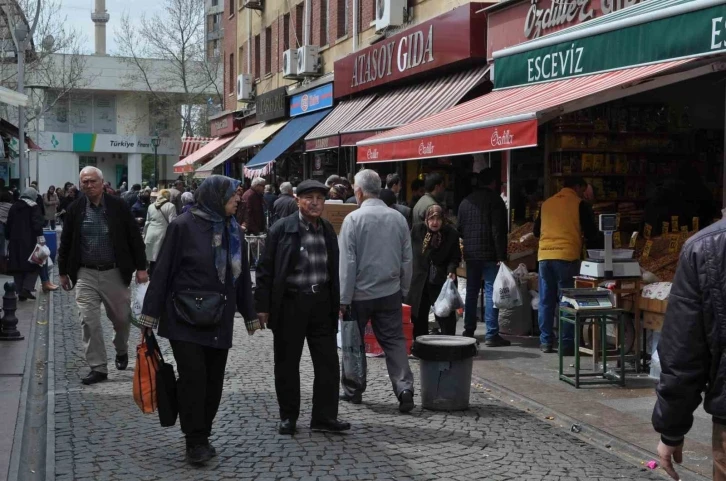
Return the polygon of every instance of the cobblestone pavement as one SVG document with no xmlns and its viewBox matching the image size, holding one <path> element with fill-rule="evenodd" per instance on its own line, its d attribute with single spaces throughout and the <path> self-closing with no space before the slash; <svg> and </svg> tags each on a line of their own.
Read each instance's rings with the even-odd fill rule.
<svg viewBox="0 0 726 481">
<path fill-rule="evenodd" d="M 161 428 L 155 415 L 142 416 L 131 397 L 134 354 L 127 371 L 118 372 L 114 369 L 110 322 L 105 322 L 110 370 L 109 381 L 86 388 L 79 381 L 89 371 L 84 361 L 79 320 L 72 294 L 59 291 L 54 294 L 55 386 L 55 421 L 56 425 L 55 466 L 57 480 L 218 480 L 222 479 L 335 480 L 395 479 L 400 480 L 648 480 L 663 479 L 589 445 L 534 416 L 473 392 L 471 409 L 465 412 L 447 413 L 424 411 L 418 405 L 411 415 L 399 415 L 382 359 L 369 360 L 369 387 L 360 406 L 341 403 L 340 418 L 352 422 L 353 428 L 347 436 L 312 433 L 306 428 L 310 415 L 312 368 L 307 351 L 303 356 L 303 411 L 299 420 L 300 432 L 293 438 L 276 434 L 277 409 L 272 376 L 272 334 L 267 331 L 248 337 L 244 329 L 238 329 L 228 363 L 223 397 L 212 440 L 220 455 L 205 468 L 192 468 L 184 463 L 184 443 L 178 427 Z M 134 327 L 131 336 L 132 350 L 141 336 Z M 416 361 L 412 362 L 414 373 L 418 372 Z"/>
</svg>

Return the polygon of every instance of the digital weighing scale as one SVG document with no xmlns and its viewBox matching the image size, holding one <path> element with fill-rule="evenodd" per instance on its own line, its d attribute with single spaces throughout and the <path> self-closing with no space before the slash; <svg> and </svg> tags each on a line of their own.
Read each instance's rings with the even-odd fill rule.
<svg viewBox="0 0 726 481">
<path fill-rule="evenodd" d="M 599 230 L 604 233 L 605 240 L 604 259 L 597 259 L 589 258 L 581 263 L 580 275 L 596 278 L 604 278 L 608 279 L 622 277 L 641 277 L 641 271 L 639 263 L 633 259 L 613 259 L 612 240 L 613 233 L 616 229 L 617 217 L 615 214 L 601 214 L 599 217 Z"/>
<path fill-rule="evenodd" d="M 576 310 L 601 309 L 611 309 L 614 307 L 612 299 L 612 294 L 610 290 L 601 288 L 593 289 L 586 289 L 562 289 L 561 303 Z"/>
</svg>

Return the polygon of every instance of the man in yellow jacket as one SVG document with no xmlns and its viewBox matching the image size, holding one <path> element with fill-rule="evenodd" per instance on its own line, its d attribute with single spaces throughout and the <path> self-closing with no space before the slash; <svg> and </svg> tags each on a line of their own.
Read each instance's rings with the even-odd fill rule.
<svg viewBox="0 0 726 481">
<path fill-rule="evenodd" d="M 593 211 L 589 204 L 582 199 L 589 186 L 581 177 L 568 177 L 565 181 L 563 189 L 543 203 L 540 214 L 535 222 L 534 234 L 539 240 L 539 291 L 540 297 L 538 314 L 539 320 L 541 350 L 546 353 L 555 352 L 553 348 L 554 340 L 553 327 L 559 301 L 559 289 L 574 287 L 574 276 L 578 275 L 583 244 L 583 236 L 587 242 L 595 241 L 599 236 Z M 558 347 L 566 355 L 573 355 L 575 346 L 573 338 L 574 331 L 571 324 L 566 324 L 562 338 L 564 344 Z"/>
</svg>

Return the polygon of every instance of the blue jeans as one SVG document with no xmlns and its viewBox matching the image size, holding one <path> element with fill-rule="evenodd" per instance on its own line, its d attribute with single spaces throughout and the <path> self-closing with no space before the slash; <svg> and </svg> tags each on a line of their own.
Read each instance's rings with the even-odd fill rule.
<svg viewBox="0 0 726 481">
<path fill-rule="evenodd" d="M 488 261 L 466 260 L 467 284 L 467 288 L 465 304 L 465 331 L 472 333 L 476 330 L 476 311 L 478 298 L 481 286 L 482 279 L 485 285 L 485 302 L 486 312 L 484 317 L 486 325 L 486 339 L 491 339 L 499 334 L 499 325 L 498 320 L 499 310 L 494 307 L 492 299 L 493 287 L 499 268 L 496 261 Z"/>
<path fill-rule="evenodd" d="M 574 276 L 579 275 L 580 261 L 545 260 L 539 262 L 539 291 L 540 297 L 538 315 L 538 319 L 540 331 L 540 344 L 554 346 L 553 326 L 555 319 L 559 314 L 560 289 L 574 287 Z M 562 335 L 563 347 L 568 348 L 574 346 L 574 326 L 570 324 L 565 324 Z"/>
<path fill-rule="evenodd" d="M 47 264 L 43 264 L 40 268 L 40 276 L 41 282 L 49 282 L 50 279 L 49 274 L 49 269 Z"/>
</svg>

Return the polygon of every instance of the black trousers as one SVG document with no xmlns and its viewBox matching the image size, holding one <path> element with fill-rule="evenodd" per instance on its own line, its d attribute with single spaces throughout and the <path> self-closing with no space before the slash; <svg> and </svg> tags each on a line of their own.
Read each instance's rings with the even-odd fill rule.
<svg viewBox="0 0 726 481">
<path fill-rule="evenodd" d="M 440 294 L 443 285 L 431 284 L 427 282 L 424 286 L 418 311 L 417 313 L 412 313 L 414 328 L 414 338 L 419 336 L 428 334 L 428 321 L 430 309 Z M 455 335 L 456 331 L 456 314 L 455 312 L 444 318 L 435 315 L 435 319 L 439 325 L 440 330 L 442 335 Z"/>
<path fill-rule="evenodd" d="M 177 365 L 178 375 L 177 387 L 180 424 L 188 447 L 207 443 L 211 432 L 213 422 L 218 410 L 222 394 L 225 369 L 229 350 L 212 348 L 189 342 L 171 340 L 170 342 Z"/>
<path fill-rule="evenodd" d="M 313 402 L 312 418 L 320 420 L 337 419 L 338 411 L 338 385 L 340 377 L 335 329 L 329 317 L 331 300 L 329 289 L 316 294 L 298 294 L 285 296 L 281 318 L 273 332 L 274 340 L 275 384 L 281 419 L 298 420 L 300 409 L 300 361 L 304 343 L 306 339 L 314 367 Z"/>
</svg>

